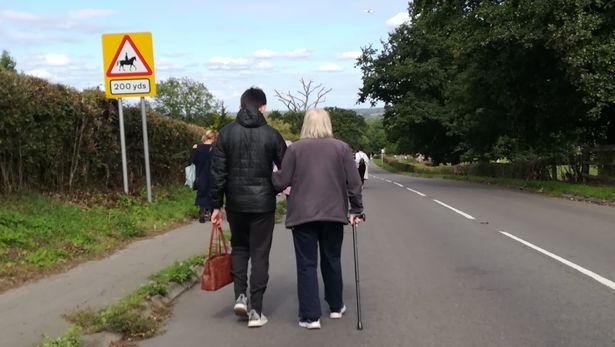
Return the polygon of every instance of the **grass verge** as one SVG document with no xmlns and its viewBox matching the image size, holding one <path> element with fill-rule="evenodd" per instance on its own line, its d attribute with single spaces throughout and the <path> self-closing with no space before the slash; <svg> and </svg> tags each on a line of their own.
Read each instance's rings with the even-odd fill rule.
<svg viewBox="0 0 615 347">
<path fill-rule="evenodd" d="M 148 277 L 150 282 L 139 287 L 130 294 L 116 303 L 101 309 L 95 309 L 89 308 L 72 312 L 64 317 L 73 324 L 65 334 L 55 339 L 45 337 L 39 346 L 44 347 L 80 347 L 81 334 L 88 334 L 106 331 L 119 334 L 127 341 L 154 336 L 160 329 L 162 323 L 170 314 L 170 300 L 161 300 L 168 295 L 173 283 L 184 285 L 194 280 L 195 276 L 201 276 L 195 270 L 196 265 L 202 265 L 205 254 L 193 256 L 183 261 L 174 264 Z M 157 297 L 159 300 L 152 300 Z"/>
<path fill-rule="evenodd" d="M 165 230 L 179 223 L 186 222 L 196 217 L 198 210 L 193 206 L 194 192 L 182 186 L 176 186 L 169 188 L 158 188 L 154 193 L 154 201 L 149 205 L 142 197 L 118 194 L 84 193 L 78 196 L 53 196 L 36 193 L 29 193 L 16 196 L 2 196 L 3 203 L 0 207 L 0 292 L 20 284 L 26 281 L 100 255 L 116 249 L 130 240 Z"/>
<path fill-rule="evenodd" d="M 498 185 L 526 189 L 535 192 L 547 194 L 560 197 L 589 198 L 598 199 L 610 202 L 615 202 L 615 186 L 599 186 L 580 184 L 552 181 L 535 181 L 507 178 L 501 178 L 447 174 L 439 173 L 438 167 L 432 168 L 428 167 L 420 172 L 408 172 L 397 169 L 387 163 L 383 163 L 379 161 L 374 161 L 375 164 L 388 171 L 414 177 L 439 178 Z"/>
</svg>

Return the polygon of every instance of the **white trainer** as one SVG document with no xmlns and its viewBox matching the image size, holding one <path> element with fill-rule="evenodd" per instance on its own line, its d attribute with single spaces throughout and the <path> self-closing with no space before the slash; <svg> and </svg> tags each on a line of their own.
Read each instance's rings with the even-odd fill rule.
<svg viewBox="0 0 615 347">
<path fill-rule="evenodd" d="M 320 319 L 313 321 L 308 319 L 308 320 L 303 321 L 299 321 L 299 326 L 303 328 L 312 329 L 319 329 L 321 328 Z"/>
<path fill-rule="evenodd" d="M 342 318 L 343 315 L 346 311 L 347 310 L 346 305 L 342 305 L 344 306 L 339 310 L 341 311 L 335 312 L 331 312 L 330 314 L 330 318 L 333 319 L 338 319 Z"/>
<path fill-rule="evenodd" d="M 235 304 L 233 308 L 235 315 L 240 316 L 246 316 L 248 313 L 247 301 L 247 297 L 243 294 L 240 294 L 238 298 L 236 300 Z"/>
<path fill-rule="evenodd" d="M 252 328 L 255 327 L 261 327 L 267 323 L 268 321 L 266 317 L 263 313 L 259 314 L 254 310 L 251 310 L 249 314 L 248 327 Z"/>
</svg>

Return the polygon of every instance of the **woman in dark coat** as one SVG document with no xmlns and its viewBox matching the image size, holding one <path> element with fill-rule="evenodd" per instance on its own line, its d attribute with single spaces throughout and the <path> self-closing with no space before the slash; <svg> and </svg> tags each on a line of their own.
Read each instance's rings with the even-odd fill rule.
<svg viewBox="0 0 615 347">
<path fill-rule="evenodd" d="M 192 158 L 192 162 L 195 166 L 195 186 L 197 191 L 195 201 L 195 205 L 199 207 L 199 222 L 204 224 L 206 220 L 209 220 L 212 208 L 209 196 L 210 182 L 209 174 L 211 161 L 211 150 L 216 138 L 216 131 L 208 129 L 202 137 L 202 144 L 195 145 L 193 148 Z"/>
</svg>

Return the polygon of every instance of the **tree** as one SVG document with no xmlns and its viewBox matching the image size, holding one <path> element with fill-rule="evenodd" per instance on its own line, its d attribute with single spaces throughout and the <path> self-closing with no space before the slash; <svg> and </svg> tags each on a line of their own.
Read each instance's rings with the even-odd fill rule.
<svg viewBox="0 0 615 347">
<path fill-rule="evenodd" d="M 211 126 L 214 121 L 210 115 L 217 109 L 218 102 L 203 83 L 186 77 L 178 79 L 173 77 L 157 84 L 157 94 L 153 99 L 154 109 L 160 114 L 172 117 L 182 118 L 187 121 L 205 126 Z"/>
<path fill-rule="evenodd" d="M 612 77 L 615 70 L 615 3 L 606 1 L 580 0 L 557 0 L 546 2 L 527 0 L 483 1 L 479 0 L 449 1 L 414 0 L 409 7 L 411 22 L 401 26 L 392 32 L 380 51 L 367 46 L 357 63 L 363 74 L 363 84 L 359 96 L 360 101 L 383 101 L 385 105 L 384 125 L 389 140 L 396 143 L 400 150 L 425 154 L 435 162 L 482 161 L 506 157 L 510 159 L 540 159 L 554 162 L 564 160 L 580 146 L 613 142 L 615 107 L 615 81 Z"/>
<path fill-rule="evenodd" d="M 364 147 L 364 136 L 367 126 L 364 118 L 354 111 L 335 107 L 328 107 L 326 109 L 330 116 L 333 130 L 334 137 L 347 143 L 354 150 Z"/>
<path fill-rule="evenodd" d="M 16 66 L 16 62 L 15 61 L 10 55 L 8 51 L 4 50 L 3 50 L 1 55 L 0 58 L 0 69 L 4 70 L 8 70 L 15 71 Z"/>
<path fill-rule="evenodd" d="M 305 114 L 305 112 L 288 111 L 283 113 L 278 111 L 273 111 L 268 114 L 268 118 L 275 120 L 280 120 L 285 123 L 289 124 L 291 132 L 295 134 L 300 134 Z"/>
<path fill-rule="evenodd" d="M 381 149 L 386 149 L 387 153 L 391 153 L 394 147 L 387 141 L 386 134 L 383 122 L 382 117 L 376 117 L 378 118 L 367 119 L 366 121 L 367 127 L 364 134 L 364 151 L 371 154 L 380 153 Z"/>
<path fill-rule="evenodd" d="M 308 109 L 317 107 L 320 104 L 326 101 L 326 95 L 333 90 L 331 88 L 327 89 L 320 84 L 313 86 L 313 81 L 311 80 L 307 82 L 302 78 L 300 79 L 302 90 L 296 90 L 297 95 L 293 95 L 289 90 L 287 93 L 283 94 L 276 90 L 275 91 L 276 96 L 280 102 L 281 102 L 287 107 L 289 111 L 296 112 L 301 112 L 305 113 Z"/>
</svg>

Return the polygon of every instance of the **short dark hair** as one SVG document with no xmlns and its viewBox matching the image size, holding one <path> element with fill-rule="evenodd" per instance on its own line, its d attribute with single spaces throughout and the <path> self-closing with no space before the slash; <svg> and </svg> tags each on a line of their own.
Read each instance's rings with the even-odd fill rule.
<svg viewBox="0 0 615 347">
<path fill-rule="evenodd" d="M 240 100 L 240 104 L 241 108 L 258 108 L 262 106 L 267 104 L 266 96 L 263 90 L 259 88 L 255 87 L 251 87 L 245 91 L 242 95 Z"/>
</svg>

